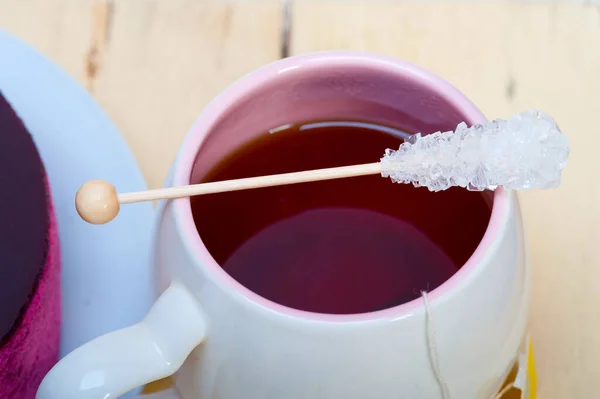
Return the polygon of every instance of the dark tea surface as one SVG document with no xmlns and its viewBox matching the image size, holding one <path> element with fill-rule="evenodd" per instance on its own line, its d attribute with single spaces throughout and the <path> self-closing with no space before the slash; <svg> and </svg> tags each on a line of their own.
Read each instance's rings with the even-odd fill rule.
<svg viewBox="0 0 600 399">
<path fill-rule="evenodd" d="M 337 314 L 365 313 L 395 306 L 419 297 L 421 290 L 432 290 L 448 279 L 468 260 L 483 236 L 491 215 L 491 201 L 486 201 L 483 194 L 456 188 L 433 194 L 426 189 L 393 183 L 376 175 L 192 197 L 192 210 L 199 234 L 211 254 L 227 273 L 252 291 L 279 304 L 306 311 Z M 211 170 L 203 181 L 213 181 L 373 162 L 380 160 L 386 148 L 397 149 L 402 142 L 401 132 L 379 126 L 352 122 L 328 122 L 296 125 L 263 134 L 232 153 Z"/>
</svg>

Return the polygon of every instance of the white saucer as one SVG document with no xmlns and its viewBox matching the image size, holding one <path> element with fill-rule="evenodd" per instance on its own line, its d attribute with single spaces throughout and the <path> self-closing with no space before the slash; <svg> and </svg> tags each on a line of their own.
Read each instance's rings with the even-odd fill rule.
<svg viewBox="0 0 600 399">
<path fill-rule="evenodd" d="M 36 51 L 0 30 L 0 88 L 33 135 L 48 173 L 58 221 L 62 255 L 62 324 L 61 357 L 91 339 L 110 331 L 130 325 L 140 320 L 150 307 L 153 295 L 151 270 L 148 265 L 151 231 L 154 214 L 151 203 L 142 203 L 124 207 L 115 221 L 104 226 L 93 226 L 81 221 L 74 208 L 74 196 L 81 184 L 90 179 L 105 179 L 113 183 L 119 191 L 145 190 L 145 183 L 138 166 L 121 135 L 92 97 L 63 71 Z"/>
</svg>

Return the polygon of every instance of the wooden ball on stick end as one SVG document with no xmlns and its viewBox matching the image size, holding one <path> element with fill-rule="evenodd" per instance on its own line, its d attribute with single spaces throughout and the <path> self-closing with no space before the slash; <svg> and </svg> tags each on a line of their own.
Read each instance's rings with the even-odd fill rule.
<svg viewBox="0 0 600 399">
<path fill-rule="evenodd" d="M 87 222 L 93 224 L 104 224 L 113 220 L 119 212 L 120 206 L 117 193 L 115 187 L 109 182 L 102 180 L 93 180 L 85 183 L 77 192 L 75 200 L 76 209 L 81 218 Z"/>
</svg>

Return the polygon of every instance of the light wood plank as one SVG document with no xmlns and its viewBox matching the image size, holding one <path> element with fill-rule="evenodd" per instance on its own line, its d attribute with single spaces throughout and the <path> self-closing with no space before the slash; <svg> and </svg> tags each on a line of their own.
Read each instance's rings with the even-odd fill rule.
<svg viewBox="0 0 600 399">
<path fill-rule="evenodd" d="M 149 1 L 143 0 L 114 1 L 45 0 L 30 0 L 19 2 L 0 0 L 0 27 L 27 41 L 51 58 L 91 91 L 122 132 L 132 149 L 151 188 L 160 187 L 184 136 L 197 116 L 208 102 L 234 80 L 262 65 L 280 58 L 281 3 L 277 0 L 240 1 L 206 0 Z"/>
<path fill-rule="evenodd" d="M 531 322 L 540 384 L 539 398 L 589 398 L 597 396 L 596 378 L 600 371 L 600 314 L 597 310 L 600 302 L 600 247 L 596 241 L 600 231 L 600 188 L 597 149 L 600 144 L 595 118 L 600 114 L 600 72 L 600 10 L 595 6 L 558 4 L 472 3 L 358 2 L 297 0 L 294 7 L 292 53 L 334 49 L 358 49 L 388 54 L 414 62 L 443 76 L 462 90 L 490 117 L 503 117 L 528 108 L 540 108 L 553 115 L 572 140 L 572 153 L 561 188 L 551 191 L 527 193 L 521 196 L 534 275 L 534 286 Z"/>
<path fill-rule="evenodd" d="M 277 0 L 256 2 L 200 1 L 191 0 L 157 2 L 138 0 L 116 3 L 110 40 L 105 55 L 103 68 L 97 77 L 95 94 L 124 133 L 135 152 L 151 187 L 161 186 L 169 166 L 190 126 L 207 103 L 233 81 L 261 65 L 278 59 L 280 47 L 279 34 L 281 15 L 280 4 Z"/>
<path fill-rule="evenodd" d="M 92 30 L 91 1 L 69 0 L 54 0 L 50 1 L 38 0 L 17 1 L 9 0 L 0 0 L 0 28 L 14 35 L 24 41 L 32 45 L 38 50 L 48 56 L 81 84 L 86 85 L 86 71 L 84 67 L 87 51 L 92 39 Z"/>
</svg>

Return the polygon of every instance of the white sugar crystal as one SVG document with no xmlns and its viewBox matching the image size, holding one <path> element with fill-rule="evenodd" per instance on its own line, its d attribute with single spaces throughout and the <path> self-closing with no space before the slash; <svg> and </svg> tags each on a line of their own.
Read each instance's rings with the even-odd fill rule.
<svg viewBox="0 0 600 399">
<path fill-rule="evenodd" d="M 494 189 L 499 186 L 509 189 L 552 188 L 560 184 L 562 170 L 566 163 L 569 152 L 568 138 L 562 134 L 552 117 L 540 111 L 532 110 L 510 117 L 507 121 L 499 119 L 479 125 L 468 127 L 463 123 L 459 124 L 455 132 L 437 132 L 426 136 L 414 135 L 397 150 L 388 149 L 381 160 L 382 176 L 391 178 L 396 183 L 411 183 L 417 187 L 426 187 L 431 191 L 444 190 L 452 186 L 458 186 L 473 190 Z"/>
</svg>

